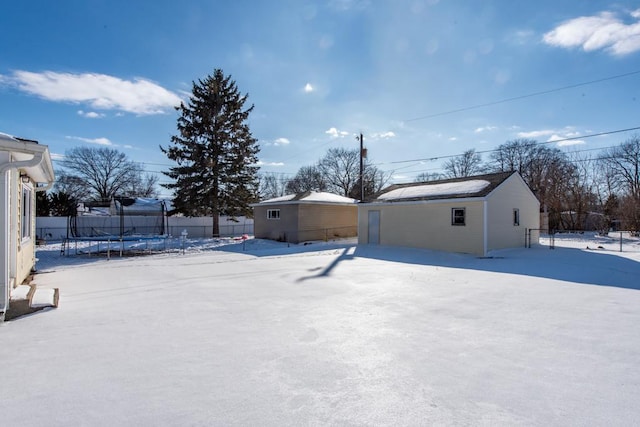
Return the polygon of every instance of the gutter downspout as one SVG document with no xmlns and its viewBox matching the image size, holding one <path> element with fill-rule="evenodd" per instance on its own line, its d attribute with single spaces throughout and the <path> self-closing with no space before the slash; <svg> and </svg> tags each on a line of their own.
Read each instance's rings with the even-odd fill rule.
<svg viewBox="0 0 640 427">
<path fill-rule="evenodd" d="M 4 283 L 5 288 L 1 290 L 4 294 L 3 302 L 0 306 L 0 313 L 3 313 L 0 320 L 4 320 L 4 315 L 9 307 L 9 301 L 10 295 L 9 288 L 10 284 L 8 259 L 9 255 L 9 239 L 11 238 L 10 234 L 9 219 L 9 212 L 5 211 L 6 217 L 4 223 L 0 225 L 4 228 L 7 235 L 7 241 L 4 250 L 3 259 L 0 263 L 5 270 L 4 275 L 0 280 Z M 43 160 L 43 152 L 39 152 L 34 154 L 33 158 L 29 160 L 12 162 L 10 161 L 6 163 L 0 164 L 0 176 L 5 175 L 7 171 L 14 169 L 18 169 L 26 167 L 31 167 L 38 166 Z"/>
</svg>

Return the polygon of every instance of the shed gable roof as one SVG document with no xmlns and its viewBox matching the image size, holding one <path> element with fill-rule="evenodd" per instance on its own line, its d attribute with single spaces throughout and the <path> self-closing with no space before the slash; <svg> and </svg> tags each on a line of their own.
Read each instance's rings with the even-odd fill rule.
<svg viewBox="0 0 640 427">
<path fill-rule="evenodd" d="M 433 200 L 440 200 L 466 198 L 485 197 L 512 175 L 517 172 L 510 171 L 497 173 L 480 175 L 468 177 L 447 179 L 434 181 L 392 185 L 383 190 L 371 202 L 378 203 Z"/>
</svg>

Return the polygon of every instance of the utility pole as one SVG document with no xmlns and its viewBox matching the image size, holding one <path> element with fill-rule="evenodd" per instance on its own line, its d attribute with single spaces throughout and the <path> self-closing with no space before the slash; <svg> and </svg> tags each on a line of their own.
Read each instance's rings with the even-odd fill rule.
<svg viewBox="0 0 640 427">
<path fill-rule="evenodd" d="M 363 137 L 362 133 L 359 134 L 360 150 L 360 167 L 359 171 L 360 187 L 360 201 L 363 202 L 364 200 L 364 156 Z"/>
</svg>

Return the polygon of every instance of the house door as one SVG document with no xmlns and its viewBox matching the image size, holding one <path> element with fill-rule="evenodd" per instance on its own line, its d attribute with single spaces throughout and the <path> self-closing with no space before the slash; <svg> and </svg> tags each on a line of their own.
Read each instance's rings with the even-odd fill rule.
<svg viewBox="0 0 640 427">
<path fill-rule="evenodd" d="M 379 237 L 380 231 L 380 210 L 372 210 L 368 212 L 368 244 L 379 244 L 380 236 Z"/>
</svg>

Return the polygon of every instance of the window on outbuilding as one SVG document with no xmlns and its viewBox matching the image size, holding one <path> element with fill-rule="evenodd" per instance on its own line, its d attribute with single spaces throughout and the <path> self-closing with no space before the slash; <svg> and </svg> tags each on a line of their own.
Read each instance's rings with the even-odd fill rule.
<svg viewBox="0 0 640 427">
<path fill-rule="evenodd" d="M 513 209 L 513 225 L 515 226 L 519 226 L 520 224 L 520 220 L 519 209 L 515 208 L 517 209 Z"/>
<path fill-rule="evenodd" d="M 21 226 L 21 239 L 27 239 L 31 237 L 32 219 L 32 189 L 24 184 L 22 190 L 22 203 Z"/>
<path fill-rule="evenodd" d="M 280 219 L 280 209 L 271 209 L 267 210 L 267 218 L 270 219 Z"/>
<path fill-rule="evenodd" d="M 455 226 L 464 226 L 465 224 L 465 208 L 452 208 L 452 213 L 451 224 Z"/>
</svg>

